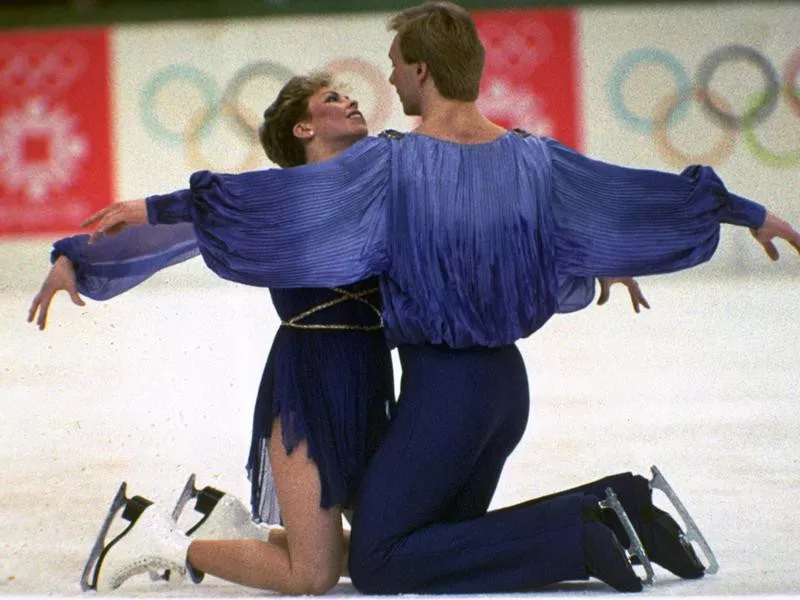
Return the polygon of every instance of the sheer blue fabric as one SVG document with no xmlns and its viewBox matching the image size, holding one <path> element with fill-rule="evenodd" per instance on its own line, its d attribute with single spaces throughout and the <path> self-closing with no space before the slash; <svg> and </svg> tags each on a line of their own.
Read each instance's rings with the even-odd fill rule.
<svg viewBox="0 0 800 600">
<path fill-rule="evenodd" d="M 633 276 L 667 273 L 692 267 L 709 259 L 717 248 L 721 222 L 759 228 L 766 212 L 762 206 L 728 192 L 711 168 L 691 167 L 680 174 L 625 168 L 592 160 L 549 139 L 510 132 L 487 144 L 463 145 L 415 134 L 366 139 L 331 161 L 297 168 L 233 175 L 198 172 L 190 178 L 190 190 L 148 199 L 149 216 L 154 224 L 191 216 L 205 262 L 221 277 L 253 285 L 280 287 L 331 286 L 380 274 L 387 340 L 391 343 L 442 343 L 454 347 L 507 345 L 534 332 L 555 313 L 577 310 L 591 303 L 596 275 Z"/>
<path fill-rule="evenodd" d="M 88 244 L 89 235 L 78 235 L 64 238 L 55 242 L 51 255 L 52 262 L 62 255 L 66 255 L 75 267 L 78 292 L 94 300 L 107 300 L 128 290 L 144 281 L 160 270 L 200 255 L 197 241 L 192 224 L 182 223 L 176 225 L 142 226 L 130 227 L 117 235 L 98 239 L 94 244 Z"/>
</svg>

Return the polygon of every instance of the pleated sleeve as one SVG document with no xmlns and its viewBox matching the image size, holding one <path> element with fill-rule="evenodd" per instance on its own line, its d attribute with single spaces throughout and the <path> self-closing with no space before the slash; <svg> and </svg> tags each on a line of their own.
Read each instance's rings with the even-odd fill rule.
<svg viewBox="0 0 800 600">
<path fill-rule="evenodd" d="M 692 267 L 710 259 L 718 246 L 721 222 L 756 228 L 763 224 L 767 212 L 763 206 L 729 192 L 711 167 L 691 166 L 679 174 L 622 167 L 590 159 L 552 140 L 547 140 L 552 166 L 552 207 L 556 229 L 555 241 L 558 270 L 560 276 L 639 276 L 673 272 Z"/>
<path fill-rule="evenodd" d="M 367 138 L 330 161 L 285 169 L 271 169 L 234 175 L 202 171 L 192 175 L 189 190 L 147 198 L 148 216 L 151 224 L 192 220 L 203 260 L 219 277 L 250 285 L 272 287 L 327 287 L 355 282 L 382 271 L 387 264 L 385 206 L 390 175 L 390 141 L 378 138 Z"/>
<path fill-rule="evenodd" d="M 197 256 L 199 249 L 192 224 L 185 224 L 152 226 L 146 225 L 127 228 L 118 235 L 102 237 L 93 244 L 88 243 L 89 235 L 78 235 L 64 238 L 55 242 L 51 254 L 51 262 L 63 255 L 70 259 L 75 269 L 77 288 L 80 293 L 95 300 L 107 300 L 132 288 L 144 281 L 160 270 Z"/>
</svg>

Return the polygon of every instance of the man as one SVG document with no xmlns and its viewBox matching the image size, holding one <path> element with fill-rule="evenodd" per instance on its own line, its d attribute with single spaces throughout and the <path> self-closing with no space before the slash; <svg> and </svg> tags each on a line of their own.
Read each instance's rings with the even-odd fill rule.
<svg viewBox="0 0 800 600">
<path fill-rule="evenodd" d="M 503 465 L 524 431 L 529 403 L 525 370 L 513 342 L 538 330 L 555 313 L 581 309 L 592 300 L 595 276 L 630 276 L 668 272 L 693 267 L 714 255 L 721 222 L 750 227 L 771 258 L 778 258 L 773 238 L 785 239 L 800 252 L 800 234 L 761 206 L 730 193 L 710 168 L 692 167 L 679 175 L 626 169 L 593 161 L 556 143 L 500 128 L 482 116 L 475 106 L 484 53 L 469 13 L 454 4 L 436 1 L 400 13 L 389 25 L 397 33 L 390 50 L 393 83 L 407 113 L 422 116 L 422 124 L 413 133 L 357 143 L 340 157 L 314 168 L 229 176 L 201 172 L 192 177 L 191 190 L 111 207 L 88 221 L 97 224 L 96 235 L 112 232 L 128 223 L 193 221 L 206 263 L 223 277 L 255 285 L 338 285 L 380 272 L 386 337 L 398 347 L 404 371 L 399 410 L 362 483 L 351 537 L 350 570 L 354 586 L 366 593 L 487 593 L 527 589 L 593 575 L 622 591 L 638 591 L 642 587 L 620 547 L 612 518 L 599 509 L 599 493 L 606 482 L 617 490 L 652 555 L 662 555 L 658 532 L 672 525 L 654 518 L 648 487 L 628 474 L 558 495 L 486 513 Z M 215 561 L 197 541 L 188 547 L 188 563 L 202 571 Z M 687 576 L 702 576 L 702 567 L 694 565 Z M 681 557 L 692 568 L 693 553 Z"/>
</svg>

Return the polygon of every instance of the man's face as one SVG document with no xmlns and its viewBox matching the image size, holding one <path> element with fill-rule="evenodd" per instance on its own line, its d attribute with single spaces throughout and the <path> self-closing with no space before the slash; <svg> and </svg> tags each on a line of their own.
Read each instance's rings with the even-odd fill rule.
<svg viewBox="0 0 800 600">
<path fill-rule="evenodd" d="M 419 63 L 406 64 L 400 50 L 399 37 L 395 36 L 390 48 L 389 57 L 392 64 L 392 72 L 389 78 L 390 84 L 394 86 L 403 107 L 405 114 L 411 116 L 419 116 L 421 91 L 419 77 Z"/>
</svg>

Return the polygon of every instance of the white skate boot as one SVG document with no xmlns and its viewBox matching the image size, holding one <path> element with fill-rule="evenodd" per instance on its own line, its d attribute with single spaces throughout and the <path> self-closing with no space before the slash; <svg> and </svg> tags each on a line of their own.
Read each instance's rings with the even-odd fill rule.
<svg viewBox="0 0 800 600">
<path fill-rule="evenodd" d="M 188 565 L 186 556 L 191 540 L 177 528 L 169 513 L 155 506 L 148 500 L 139 496 L 130 499 L 125 496 L 127 484 L 123 483 L 115 496 L 92 550 L 81 579 L 81 586 L 84 591 L 91 589 L 106 591 L 115 589 L 132 576 L 142 573 L 167 570 L 185 575 L 189 572 L 193 580 L 198 580 L 198 574 Z M 120 509 L 124 509 L 120 516 L 131 523 L 107 545 L 105 538 L 113 521 Z"/>
<path fill-rule="evenodd" d="M 193 473 L 189 478 L 172 512 L 172 520 L 177 523 L 187 503 L 192 499 L 196 499 L 194 510 L 203 516 L 186 530 L 186 534 L 190 539 L 205 540 L 220 540 L 253 539 L 268 541 L 271 528 L 267 525 L 255 523 L 249 509 L 236 497 L 209 486 L 198 491 L 195 484 L 196 478 Z M 179 576 L 184 575 L 185 571 L 174 572 L 170 569 L 149 569 L 151 579 L 173 581 Z M 193 582 L 198 583 L 202 580 L 202 576 L 193 577 Z"/>
<path fill-rule="evenodd" d="M 191 498 L 196 498 L 194 510 L 203 515 L 199 520 L 186 530 L 186 535 L 193 539 L 206 540 L 247 539 L 255 539 L 267 541 L 269 537 L 270 526 L 253 522 L 250 510 L 236 497 L 209 486 L 199 490 L 195 487 L 195 474 L 189 478 L 172 514 L 173 519 L 177 522 L 186 504 Z"/>
</svg>

